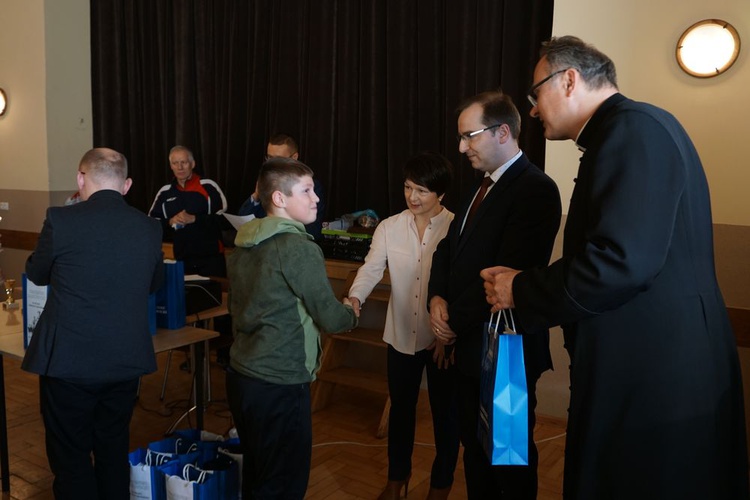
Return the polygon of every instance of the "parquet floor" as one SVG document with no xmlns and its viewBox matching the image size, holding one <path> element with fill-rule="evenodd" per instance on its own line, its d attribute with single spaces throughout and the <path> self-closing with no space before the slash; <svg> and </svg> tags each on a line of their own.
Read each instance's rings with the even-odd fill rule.
<svg viewBox="0 0 750 500">
<path fill-rule="evenodd" d="M 314 443 L 312 467 L 307 495 L 307 500 L 340 499 L 375 499 L 386 482 L 387 468 L 386 440 L 376 438 L 375 433 L 383 403 L 382 397 L 339 388 L 331 405 L 313 415 L 313 431 Z M 20 370 L 18 361 L 4 359 L 11 473 L 11 495 L 3 494 L 2 499 L 52 499 L 51 487 L 52 477 L 48 467 L 44 446 L 44 431 L 39 411 L 37 378 Z M 131 424 L 131 450 L 161 438 L 168 427 L 187 407 L 192 377 L 177 367 L 185 358 L 181 352 L 174 353 L 165 402 L 158 401 L 167 353 L 159 354 L 159 371 L 143 379 L 140 399 Z M 564 439 L 564 423 L 554 419 L 539 417 L 536 432 L 540 453 L 540 469 L 539 500 L 561 499 Z M 413 456 L 413 471 L 408 498 L 424 499 L 429 488 L 429 472 L 434 451 L 429 407 L 426 396 L 420 398 L 418 409 L 417 445 Z M 230 415 L 225 403 L 224 378 L 220 368 L 212 362 L 212 402 L 205 415 L 205 429 L 224 435 L 232 426 Z M 461 460 L 450 499 L 466 499 L 466 494 Z M 194 414 L 179 425 L 185 428 L 195 425 Z"/>
</svg>

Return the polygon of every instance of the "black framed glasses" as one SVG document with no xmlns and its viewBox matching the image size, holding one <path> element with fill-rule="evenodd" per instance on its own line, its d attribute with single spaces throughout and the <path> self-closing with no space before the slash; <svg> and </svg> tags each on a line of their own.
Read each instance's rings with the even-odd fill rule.
<svg viewBox="0 0 750 500">
<path fill-rule="evenodd" d="M 527 98 L 533 107 L 537 107 L 537 89 L 557 75 L 566 71 L 573 68 L 567 68 L 558 70 L 550 74 L 539 82 L 535 84 L 528 90 L 527 94 Z"/>
<path fill-rule="evenodd" d="M 468 132 L 462 134 L 458 134 L 456 137 L 459 144 L 463 141 L 467 141 L 468 142 L 476 136 L 484 132 L 501 126 L 503 124 L 495 124 L 476 131 Z"/>
</svg>

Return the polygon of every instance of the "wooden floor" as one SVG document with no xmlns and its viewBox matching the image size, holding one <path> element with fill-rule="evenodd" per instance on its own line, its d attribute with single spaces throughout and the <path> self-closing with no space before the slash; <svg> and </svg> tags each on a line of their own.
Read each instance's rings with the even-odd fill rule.
<svg viewBox="0 0 750 500">
<path fill-rule="evenodd" d="M 374 437 L 384 402 L 381 396 L 367 395 L 342 388 L 337 390 L 332 404 L 313 415 L 314 448 L 310 481 L 306 498 L 310 500 L 337 499 L 376 499 L 387 479 L 387 459 L 386 440 Z M 44 431 L 39 411 L 37 378 L 20 370 L 18 361 L 5 359 L 5 374 L 11 473 L 11 495 L 3 494 L 2 499 L 52 499 L 51 487 L 52 477 L 48 467 L 44 446 Z M 143 446 L 162 437 L 169 426 L 187 407 L 190 391 L 191 377 L 177 366 L 186 358 L 182 352 L 175 352 L 169 378 L 167 394 L 164 402 L 159 401 L 161 379 L 166 361 L 166 352 L 159 355 L 159 372 L 143 378 L 141 396 L 131 424 L 131 449 Z M 561 499 L 564 439 L 564 424 L 556 419 L 539 417 L 536 433 L 540 455 L 539 477 L 539 500 Z M 434 453 L 431 421 L 426 397 L 420 397 L 415 451 L 409 497 L 417 500 L 424 499 L 429 488 L 429 472 Z M 212 362 L 212 402 L 205 415 L 205 429 L 223 435 L 233 426 L 225 401 L 224 374 L 216 364 Z M 462 465 L 460 459 L 451 499 L 467 499 Z M 196 425 L 192 415 L 181 423 L 180 429 Z"/>
</svg>

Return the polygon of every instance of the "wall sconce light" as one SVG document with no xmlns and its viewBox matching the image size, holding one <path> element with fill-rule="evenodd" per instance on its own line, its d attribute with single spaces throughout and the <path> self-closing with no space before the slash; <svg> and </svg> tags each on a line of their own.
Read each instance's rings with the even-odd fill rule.
<svg viewBox="0 0 750 500">
<path fill-rule="evenodd" d="M 5 92 L 1 87 L 0 89 L 0 116 L 2 116 L 5 114 L 7 107 L 7 96 Z"/>
<path fill-rule="evenodd" d="M 740 49 L 740 38 L 735 28 L 730 24 L 724 21 L 716 19 L 706 19 L 692 25 L 681 35 L 676 48 L 676 58 L 681 68 L 687 73 L 695 77 L 704 78 L 716 76 L 724 72 L 732 66 L 738 57 Z"/>
</svg>

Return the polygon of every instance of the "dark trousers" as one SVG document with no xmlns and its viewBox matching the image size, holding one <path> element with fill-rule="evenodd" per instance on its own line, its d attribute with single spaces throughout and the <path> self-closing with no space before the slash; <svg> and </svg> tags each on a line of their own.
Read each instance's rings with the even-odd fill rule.
<svg viewBox="0 0 750 500">
<path fill-rule="evenodd" d="M 433 351 L 423 350 L 412 355 L 400 353 L 389 344 L 387 359 L 388 382 L 391 401 L 389 416 L 388 450 L 389 464 L 388 479 L 394 481 L 406 480 L 411 471 L 411 459 L 414 445 L 416 418 L 416 410 L 423 372 L 426 368 L 430 404 L 433 424 L 436 453 L 431 472 L 431 488 L 445 488 L 452 485 L 459 449 L 459 434 L 458 415 L 455 396 L 455 368 L 439 369 L 432 359 Z"/>
<path fill-rule="evenodd" d="M 307 488 L 311 463 L 312 431 L 310 389 L 309 384 L 279 385 L 241 375 L 230 368 L 227 372 L 226 379 L 227 394 L 230 410 L 234 419 L 243 452 L 242 491 L 243 499 L 303 499 Z"/>
<path fill-rule="evenodd" d="M 130 471 L 128 462 L 129 426 L 136 398 L 138 379 L 109 383 L 82 384 L 40 375 L 40 405 L 46 433 L 46 449 L 51 470 L 54 475 L 53 490 L 56 500 L 129 500 L 129 477 Z"/>
<path fill-rule="evenodd" d="M 461 440 L 464 446 L 464 467 L 468 498 L 473 499 L 530 500 L 537 499 L 537 476 L 538 454 L 533 438 L 533 431 L 535 423 L 535 413 L 536 401 L 535 389 L 538 378 L 531 379 L 527 376 L 529 436 L 529 466 L 492 466 L 483 449 L 477 435 L 479 416 L 479 402 L 480 384 L 479 379 L 458 372 L 458 386 L 461 427 Z"/>
</svg>

